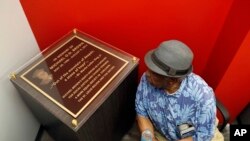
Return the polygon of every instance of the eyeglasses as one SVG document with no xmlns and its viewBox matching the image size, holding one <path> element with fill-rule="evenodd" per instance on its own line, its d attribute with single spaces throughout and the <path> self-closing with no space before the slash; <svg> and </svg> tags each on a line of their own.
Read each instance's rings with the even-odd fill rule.
<svg viewBox="0 0 250 141">
<path fill-rule="evenodd" d="M 147 76 L 149 77 L 153 77 L 151 78 L 161 80 L 166 79 L 164 80 L 169 81 L 176 82 L 182 80 L 182 78 L 169 77 L 158 74 L 150 70 L 147 71 Z"/>
</svg>

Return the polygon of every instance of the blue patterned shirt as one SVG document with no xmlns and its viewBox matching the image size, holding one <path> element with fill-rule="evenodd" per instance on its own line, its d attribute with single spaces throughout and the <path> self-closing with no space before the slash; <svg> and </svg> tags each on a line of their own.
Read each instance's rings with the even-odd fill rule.
<svg viewBox="0 0 250 141">
<path fill-rule="evenodd" d="M 157 88 L 151 85 L 147 80 L 145 72 L 142 77 L 139 85 L 137 90 L 136 99 L 136 109 L 137 115 L 149 118 L 152 122 L 155 128 L 165 136 L 168 140 L 172 141 L 181 139 L 179 135 L 179 131 L 177 125 L 184 123 L 192 124 L 195 128 L 195 135 L 193 135 L 193 141 L 210 141 L 214 134 L 216 115 L 216 104 L 213 90 L 207 84 L 202 78 L 197 75 L 193 73 L 189 74 L 181 83 L 180 88 L 173 94 L 168 94 L 162 89 Z"/>
</svg>

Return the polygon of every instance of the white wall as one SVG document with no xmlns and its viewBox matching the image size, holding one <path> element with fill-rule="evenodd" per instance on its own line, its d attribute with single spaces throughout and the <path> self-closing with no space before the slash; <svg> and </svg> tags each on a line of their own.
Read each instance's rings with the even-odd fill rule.
<svg viewBox="0 0 250 141">
<path fill-rule="evenodd" d="M 37 121 L 23 102 L 15 88 L 13 86 L 8 77 L 9 73 L 15 70 L 27 61 L 33 56 L 39 52 L 39 49 L 20 3 L 19 0 L 0 0 L 0 126 L 0 141 L 34 141 L 39 127 L 39 123 Z"/>
</svg>

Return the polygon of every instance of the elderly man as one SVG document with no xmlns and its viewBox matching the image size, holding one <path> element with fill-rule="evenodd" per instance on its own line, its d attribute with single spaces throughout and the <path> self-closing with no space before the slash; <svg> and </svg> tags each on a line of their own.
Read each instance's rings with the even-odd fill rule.
<svg viewBox="0 0 250 141">
<path fill-rule="evenodd" d="M 145 55 L 145 62 L 148 69 L 142 76 L 136 95 L 136 108 L 138 125 L 141 132 L 148 130 L 153 134 L 153 141 L 174 141 L 178 140 L 183 141 L 200 141 L 223 140 L 223 137 L 218 130 L 216 126 L 216 103 L 213 91 L 201 77 L 192 72 L 193 68 L 192 64 L 193 58 L 193 54 L 190 48 L 183 43 L 177 40 L 170 40 L 161 43 L 158 48 L 150 51 Z"/>
</svg>

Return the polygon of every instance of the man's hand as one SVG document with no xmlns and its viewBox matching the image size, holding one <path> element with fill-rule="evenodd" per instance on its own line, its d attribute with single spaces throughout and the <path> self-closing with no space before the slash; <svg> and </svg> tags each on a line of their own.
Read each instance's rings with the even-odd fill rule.
<svg viewBox="0 0 250 141">
<path fill-rule="evenodd" d="M 151 122 L 148 118 L 141 116 L 137 115 L 137 120 L 139 128 L 141 133 L 146 130 L 149 130 L 153 135 L 153 141 L 158 141 L 154 136 L 154 130 L 153 126 Z"/>
</svg>

